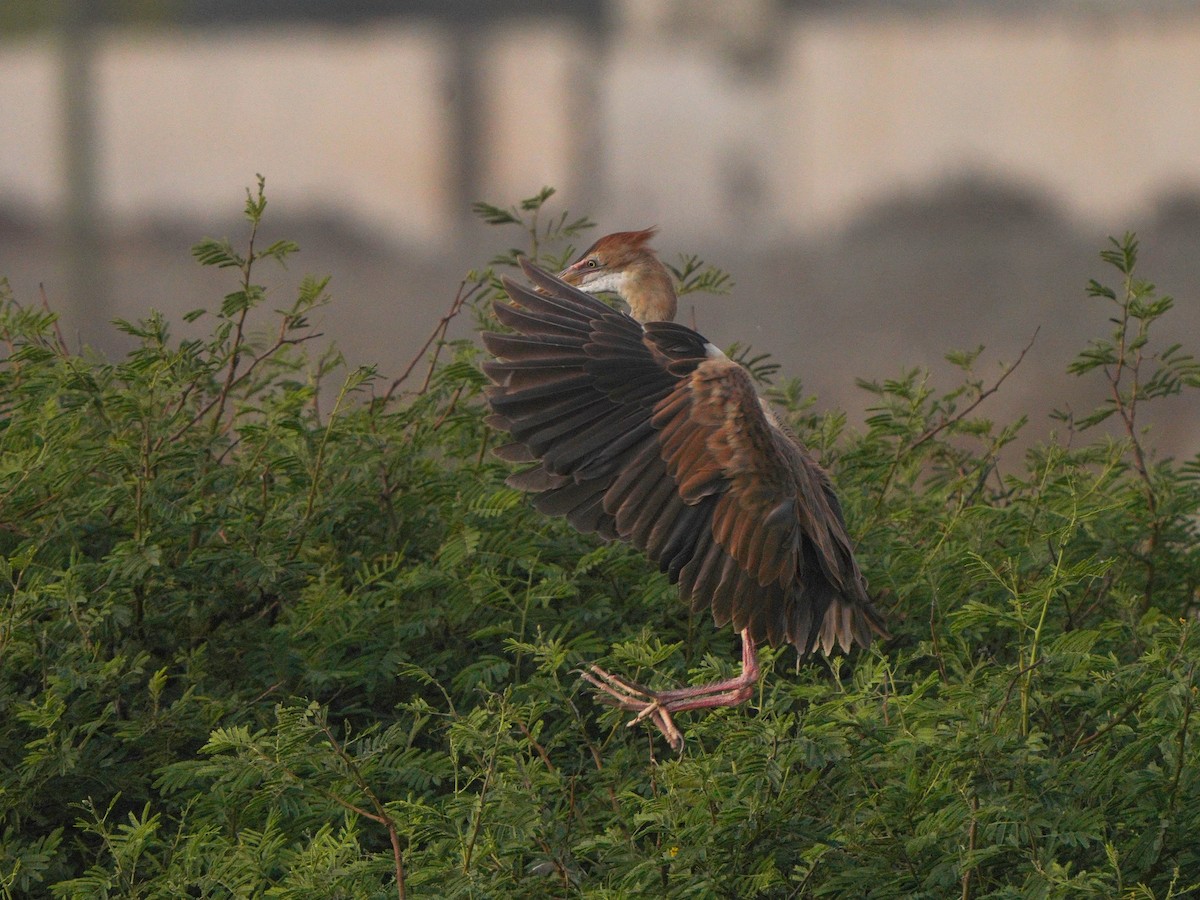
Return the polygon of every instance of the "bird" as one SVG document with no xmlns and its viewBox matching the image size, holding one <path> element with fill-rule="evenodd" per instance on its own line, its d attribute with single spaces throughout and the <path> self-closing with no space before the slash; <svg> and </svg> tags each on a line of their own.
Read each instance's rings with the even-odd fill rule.
<svg viewBox="0 0 1200 900">
<path fill-rule="evenodd" d="M 510 331 L 481 334 L 492 359 L 483 363 L 490 425 L 512 438 L 494 451 L 503 461 L 533 464 L 508 476 L 508 485 L 531 494 L 536 510 L 564 518 L 578 530 L 635 545 L 666 574 L 694 613 L 710 610 L 717 628 L 730 623 L 741 638 L 741 674 L 704 685 L 655 690 L 591 664 L 581 675 L 603 701 L 635 714 L 628 725 L 649 720 L 677 752 L 684 739 L 672 716 L 681 711 L 739 705 L 750 698 L 759 679 L 758 646 L 792 644 L 803 658 L 819 649 L 826 655 L 889 636 L 855 557 L 841 507 L 830 476 L 758 393 L 751 374 L 698 332 L 673 321 L 679 303 L 671 274 L 649 244 L 656 228 L 605 234 L 556 276 L 521 257 L 518 262 L 530 284 L 503 276 L 506 298 L 493 301 L 494 318 Z M 629 311 L 615 309 L 596 295 L 615 293 Z"/>
</svg>

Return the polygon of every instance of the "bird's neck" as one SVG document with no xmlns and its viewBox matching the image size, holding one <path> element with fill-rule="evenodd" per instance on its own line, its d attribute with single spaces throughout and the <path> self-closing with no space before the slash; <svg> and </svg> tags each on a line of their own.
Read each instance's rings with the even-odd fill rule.
<svg viewBox="0 0 1200 900">
<path fill-rule="evenodd" d="M 629 306 L 631 316 L 639 322 L 673 321 L 677 310 L 677 299 L 671 275 L 666 268 L 655 256 L 644 256 L 634 261 L 625 271 L 621 280 L 620 295 Z"/>
</svg>

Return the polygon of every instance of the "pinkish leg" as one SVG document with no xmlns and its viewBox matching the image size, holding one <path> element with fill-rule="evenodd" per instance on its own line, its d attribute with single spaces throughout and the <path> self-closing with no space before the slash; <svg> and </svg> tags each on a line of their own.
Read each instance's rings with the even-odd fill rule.
<svg viewBox="0 0 1200 900">
<path fill-rule="evenodd" d="M 735 706 L 749 699 L 760 674 L 755 643 L 748 633 L 742 632 L 742 673 L 737 677 L 703 685 L 656 692 L 593 665 L 581 676 L 603 695 L 598 699 L 637 714 L 628 724 L 630 727 L 647 718 L 651 720 L 675 750 L 680 750 L 684 739 L 674 723 L 671 714 L 678 711 L 725 706 Z"/>
</svg>

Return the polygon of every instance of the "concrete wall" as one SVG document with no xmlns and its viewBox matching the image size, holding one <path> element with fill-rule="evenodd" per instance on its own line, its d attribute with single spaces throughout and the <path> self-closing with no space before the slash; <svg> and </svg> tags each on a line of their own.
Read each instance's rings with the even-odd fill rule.
<svg viewBox="0 0 1200 900">
<path fill-rule="evenodd" d="M 686 29 L 657 27 L 628 3 L 608 39 L 539 22 L 519 23 L 484 36 L 478 64 L 478 191 L 488 200 L 508 203 L 549 183 L 561 187 L 567 204 L 619 225 L 660 224 L 680 240 L 711 240 L 734 231 L 786 240 L 824 234 L 892 195 L 921 191 L 957 174 L 981 175 L 1037 189 L 1082 221 L 1119 230 L 1123 220 L 1167 191 L 1200 191 L 1200 15 L 1137 15 L 1120 11 L 1043 14 L 801 15 L 778 17 L 723 44 L 720 21 Z M 366 29 L 102 34 L 96 69 L 102 206 L 118 223 L 164 214 L 206 218 L 229 215 L 258 171 L 267 175 L 273 201 L 299 211 L 328 210 L 359 217 L 379 233 L 423 245 L 445 241 L 462 222 L 461 193 L 455 191 L 453 33 L 437 26 Z M 62 205 L 55 47 L 45 39 L 0 43 L 0 202 L 52 213 Z M 750 4 L 764 16 L 774 7 Z"/>
</svg>

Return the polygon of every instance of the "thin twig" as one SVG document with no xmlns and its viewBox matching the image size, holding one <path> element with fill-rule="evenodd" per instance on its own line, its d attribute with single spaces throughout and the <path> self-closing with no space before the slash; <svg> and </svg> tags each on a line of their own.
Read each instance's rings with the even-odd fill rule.
<svg viewBox="0 0 1200 900">
<path fill-rule="evenodd" d="M 368 819 L 383 825 L 388 831 L 393 851 L 398 895 L 399 900 L 405 900 L 406 894 L 402 852 L 396 823 L 382 802 L 372 789 L 354 762 L 337 740 L 326 722 L 320 722 L 319 726 L 336 754 L 345 766 L 352 779 L 368 798 L 375 810 L 374 814 L 336 796 L 332 795 L 335 800 L 345 807 Z"/>
<path fill-rule="evenodd" d="M 902 459 L 918 447 L 931 439 L 947 428 L 960 422 L 986 399 L 997 392 L 1006 379 L 1016 370 L 1032 347 L 1040 331 L 1040 325 L 1013 363 L 1005 369 L 991 387 L 981 391 L 978 397 L 955 415 L 943 418 L 940 422 L 929 428 L 914 441 L 905 445 L 898 446 L 890 467 L 879 491 L 875 507 L 878 512 Z"/>
<path fill-rule="evenodd" d="M 1181 777 L 1187 761 L 1186 748 L 1189 725 L 1193 708 L 1193 693 L 1188 689 L 1185 693 L 1185 705 L 1178 735 L 1179 750 L 1176 767 L 1171 780 L 1169 797 L 1166 812 L 1160 819 L 1158 840 L 1156 841 L 1157 851 L 1146 873 L 1148 880 L 1156 877 L 1163 864 L 1164 843 L 1162 839 L 1167 830 L 1175 821 L 1176 810 Z M 1186 679 L 1189 685 L 1194 676 L 1196 666 L 1194 662 L 1187 672 Z"/>
<path fill-rule="evenodd" d="M 394 380 L 383 398 L 385 404 L 389 402 L 397 389 L 408 378 L 429 349 L 435 342 L 439 343 L 438 350 L 434 355 L 424 383 L 419 393 L 423 393 L 427 389 L 432 372 L 440 351 L 440 343 L 446 332 L 451 321 L 459 314 L 467 299 L 475 294 L 480 288 L 479 284 L 474 284 L 468 292 L 467 281 L 463 279 L 448 311 L 441 318 L 425 342 L 412 359 L 399 377 Z"/>
<path fill-rule="evenodd" d="M 446 408 L 433 425 L 431 430 L 437 431 L 454 410 L 465 386 L 464 384 L 460 384 L 452 395 Z"/>
<path fill-rule="evenodd" d="M 1175 771 L 1172 778 L 1167 813 L 1169 818 L 1174 816 L 1177 805 L 1181 776 L 1187 760 L 1186 749 L 1189 725 L 1193 709 L 1193 694 L 1191 690 L 1184 691 L 1185 701 L 1184 713 L 1178 734 L 1179 750 Z M 1186 681 L 1190 687 L 1197 666 L 1194 662 L 1187 672 Z"/>
<path fill-rule="evenodd" d="M 1151 516 L 1156 513 L 1156 496 L 1143 449 L 1136 432 L 1136 412 L 1140 386 L 1139 371 L 1142 360 L 1140 349 L 1133 364 L 1128 367 L 1132 373 L 1133 383 L 1128 405 L 1121 394 L 1120 385 L 1123 376 L 1125 347 L 1124 346 L 1124 334 L 1122 334 L 1121 345 L 1121 355 L 1115 373 L 1110 373 L 1106 365 L 1105 373 L 1109 380 L 1115 406 L 1131 443 L 1135 466 L 1140 478 L 1145 482 L 1148 505 Z"/>
<path fill-rule="evenodd" d="M 1147 320 L 1140 320 L 1134 356 L 1131 363 L 1127 358 L 1129 348 L 1127 341 L 1131 303 L 1135 298 L 1131 275 L 1126 272 L 1124 288 L 1125 299 L 1122 305 L 1122 317 L 1118 328 L 1119 342 L 1114 372 L 1106 364 L 1103 370 L 1109 382 L 1115 408 L 1122 422 L 1131 445 L 1135 469 L 1144 484 L 1151 529 L 1145 559 L 1147 573 L 1142 609 L 1148 609 L 1153 597 L 1156 577 L 1154 558 L 1161 536 L 1162 523 L 1158 515 L 1157 496 L 1142 444 L 1137 435 L 1136 416 L 1141 387 L 1140 370 L 1144 359 L 1142 348 L 1147 328 Z M 1127 403 L 1121 392 L 1121 384 L 1126 368 L 1130 373 L 1132 383 Z"/>
<path fill-rule="evenodd" d="M 278 681 L 263 691 L 251 702 L 251 706 L 255 705 L 282 687 L 284 683 L 283 681 Z"/>
<path fill-rule="evenodd" d="M 224 383 L 218 395 L 217 413 L 214 419 L 214 424 L 219 423 L 223 416 L 226 402 L 236 375 L 244 343 L 244 326 L 250 307 L 251 275 L 255 261 L 254 248 L 259 222 L 258 218 L 253 218 L 248 244 L 248 251 L 242 268 L 242 283 L 243 305 L 235 327 L 235 332 L 231 348 L 231 354 L 228 372 Z"/>
<path fill-rule="evenodd" d="M 53 324 L 59 350 L 64 355 L 69 355 L 69 350 L 64 338 L 61 328 L 61 324 L 56 315 Z M 47 293 L 45 289 L 44 284 L 39 282 L 39 290 L 42 308 L 48 313 L 54 315 L 49 304 Z"/>
<path fill-rule="evenodd" d="M 932 647 L 943 683 L 948 685 L 950 680 L 947 673 L 938 636 L 937 619 L 939 609 L 937 603 L 939 593 L 935 590 L 930 593 L 930 602 L 929 625 L 932 642 Z"/>
<path fill-rule="evenodd" d="M 480 791 L 478 807 L 467 846 L 464 850 L 463 869 L 464 875 L 469 871 L 471 860 L 482 822 L 486 797 L 495 772 L 499 743 L 503 730 L 498 728 L 487 770 Z"/>
<path fill-rule="evenodd" d="M 979 801 L 978 796 L 972 796 L 971 801 L 972 816 L 968 828 L 968 843 L 967 852 L 972 853 L 976 849 Z M 970 900 L 972 893 L 972 877 L 975 867 L 971 864 L 963 873 L 961 881 L 962 885 L 961 900 Z"/>
<path fill-rule="evenodd" d="M 1145 697 L 1139 693 L 1126 706 L 1123 710 L 1090 735 L 1078 739 L 1074 744 L 1073 751 L 1087 746 L 1102 737 L 1126 719 L 1131 714 L 1145 704 Z"/>
<path fill-rule="evenodd" d="M 326 452 L 333 429 L 351 384 L 349 378 L 344 384 L 336 399 L 325 427 L 315 456 L 305 508 L 300 521 L 300 526 L 293 539 L 293 546 L 289 559 L 297 558 L 306 538 L 308 530 L 311 524 L 324 467 Z"/>
<path fill-rule="evenodd" d="M 987 398 L 996 393 L 1004 382 L 1021 363 L 1028 352 L 1032 347 L 1040 330 L 1040 325 L 1035 331 L 1030 340 L 1021 351 L 1014 363 L 1007 367 L 991 387 L 981 392 L 977 398 L 962 410 L 952 417 L 944 419 L 935 426 L 931 427 L 906 448 L 906 452 L 910 451 L 931 439 L 946 428 L 961 421 L 983 402 Z"/>
<path fill-rule="evenodd" d="M 251 363 L 229 386 L 230 390 L 236 389 L 246 380 L 261 363 L 268 359 L 285 346 L 295 346 L 323 336 L 322 332 L 315 332 L 296 338 L 280 338 L 268 349 L 253 359 Z M 222 395 L 215 395 L 212 399 L 193 415 L 190 420 L 168 437 L 159 439 L 159 446 L 163 443 L 172 443 L 180 438 L 207 415 L 220 401 Z"/>
<path fill-rule="evenodd" d="M 556 769 L 549 757 L 544 747 L 534 739 L 530 731 L 524 723 L 517 719 L 516 725 L 541 759 L 549 771 L 553 773 Z"/>
<path fill-rule="evenodd" d="M 1011 699 L 1012 693 L 1016 685 L 1021 678 L 1029 673 L 1043 662 L 1045 658 L 1039 658 L 1028 665 L 1019 669 L 1013 676 L 1009 684 L 1002 702 L 995 710 L 993 724 L 993 730 L 998 727 L 1002 713 Z"/>
<path fill-rule="evenodd" d="M 1115 405 L 1133 445 L 1135 464 L 1141 477 L 1145 480 L 1147 484 L 1152 514 L 1154 502 L 1153 492 L 1140 443 L 1137 439 L 1135 423 L 1139 388 L 1140 384 L 1139 373 L 1142 355 L 1139 347 L 1133 365 L 1127 365 L 1127 338 L 1130 314 L 1129 307 L 1134 298 L 1134 292 L 1131 275 L 1126 273 L 1124 281 L 1125 302 L 1121 304 L 1122 308 L 1122 316 L 1119 328 L 1119 342 L 1115 373 L 1110 373 L 1106 364 L 1104 371 L 1110 383 Z M 1128 406 L 1120 394 L 1120 385 L 1126 367 L 1130 368 L 1133 384 Z"/>
</svg>

